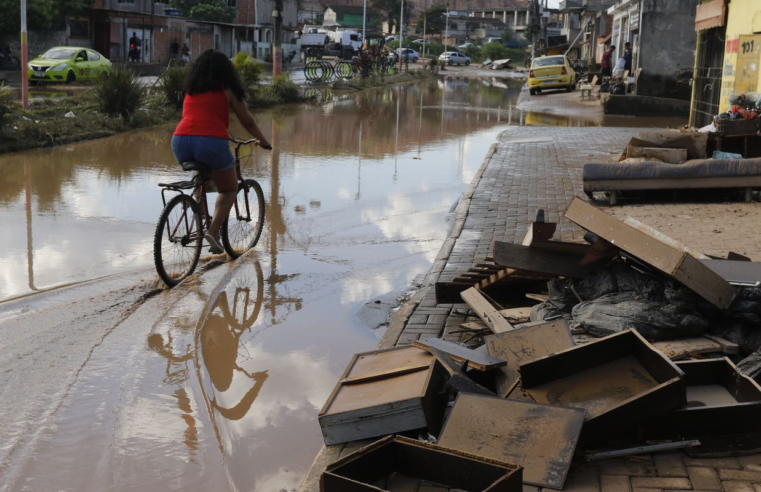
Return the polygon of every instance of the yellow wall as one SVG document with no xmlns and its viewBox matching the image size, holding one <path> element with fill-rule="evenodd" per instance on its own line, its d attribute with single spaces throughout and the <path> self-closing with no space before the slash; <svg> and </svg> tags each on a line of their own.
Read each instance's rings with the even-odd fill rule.
<svg viewBox="0 0 761 492">
<path fill-rule="evenodd" d="M 728 111 L 730 97 L 735 91 L 735 86 L 738 81 L 744 87 L 743 78 L 753 77 L 755 87 L 750 88 L 756 92 L 761 92 L 761 0 L 730 0 L 728 9 L 726 36 L 722 85 L 720 104 L 720 112 Z M 740 36 L 743 36 L 743 41 L 749 41 L 754 34 L 759 34 L 753 38 L 758 39 L 753 46 L 753 68 L 747 62 L 750 58 L 750 53 L 740 57 L 741 63 L 738 67 L 738 53 L 743 51 Z"/>
</svg>

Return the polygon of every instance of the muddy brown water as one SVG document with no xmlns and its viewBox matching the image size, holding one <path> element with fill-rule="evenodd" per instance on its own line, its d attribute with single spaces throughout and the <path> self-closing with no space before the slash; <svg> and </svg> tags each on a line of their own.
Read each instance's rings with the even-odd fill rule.
<svg viewBox="0 0 761 492">
<path fill-rule="evenodd" d="M 315 416 L 354 352 L 372 350 L 382 335 L 384 313 L 368 329 L 356 315 L 365 306 L 387 306 L 426 273 L 446 236 L 448 212 L 475 175 L 488 149 L 502 129 L 511 124 L 632 125 L 631 120 L 582 119 L 522 113 L 514 109 L 521 81 L 485 85 L 481 79 L 427 80 L 342 96 L 323 93 L 324 105 L 282 108 L 256 115 L 277 150 L 270 153 L 258 150 L 244 161 L 244 174 L 261 182 L 267 202 L 265 232 L 254 251 L 240 260 L 208 269 L 177 288 L 138 301 L 122 313 L 120 303 L 131 293 L 108 294 L 109 281 L 131 275 L 152 280 L 152 237 L 161 204 L 158 182 L 185 178 L 170 154 L 171 127 L 126 133 L 111 138 L 39 151 L 0 156 L 0 216 L 5 232 L 0 237 L 0 299 L 17 298 L 0 305 L 0 330 L 6 343 L 0 346 L 0 490 L 174 490 L 289 491 L 298 487 L 323 439 Z M 106 276 L 75 300 L 70 288 L 29 295 L 58 286 Z M 242 136 L 242 129 L 233 123 L 231 131 Z"/>
</svg>

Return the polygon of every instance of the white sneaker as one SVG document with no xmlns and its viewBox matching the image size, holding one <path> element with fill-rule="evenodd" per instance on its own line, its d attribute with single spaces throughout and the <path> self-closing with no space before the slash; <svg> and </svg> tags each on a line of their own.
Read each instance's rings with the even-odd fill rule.
<svg viewBox="0 0 761 492">
<path fill-rule="evenodd" d="M 213 236 L 209 234 L 205 234 L 204 238 L 209 244 L 209 251 L 213 254 L 219 254 L 224 252 L 224 248 L 220 245 L 218 239 Z"/>
</svg>

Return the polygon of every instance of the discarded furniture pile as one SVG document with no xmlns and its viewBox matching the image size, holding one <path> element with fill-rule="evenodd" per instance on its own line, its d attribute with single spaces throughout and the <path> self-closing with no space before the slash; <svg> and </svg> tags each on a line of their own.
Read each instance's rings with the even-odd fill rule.
<svg viewBox="0 0 761 492">
<path fill-rule="evenodd" d="M 448 339 L 430 338 L 395 348 L 355 354 L 321 411 L 319 419 L 326 445 L 380 438 L 328 466 L 321 478 L 321 491 L 522 491 L 522 483 L 561 491 L 574 464 L 620 456 L 682 448 L 693 456 L 756 452 L 761 448 L 761 387 L 752 378 L 761 375 L 761 266 L 735 254 L 731 259 L 710 259 L 637 221 L 621 221 L 577 197 L 566 210 L 565 217 L 587 231 L 587 245 L 552 240 L 557 224 L 544 222 L 542 215 L 532 224 L 522 244 L 495 242 L 493 256 L 473 266 L 471 270 L 436 286 L 437 303 L 466 303 L 473 315 L 456 329 L 443 334 Z"/>
<path fill-rule="evenodd" d="M 751 201 L 753 189 L 761 188 L 761 158 L 743 159 L 741 155 L 714 154 L 713 158 L 707 158 L 708 133 L 690 132 L 658 132 L 650 131 L 641 133 L 638 138 L 632 138 L 616 163 L 589 163 L 583 165 L 583 190 L 590 197 L 596 192 L 608 192 L 611 205 L 615 205 L 621 193 L 644 192 L 655 190 L 716 189 L 742 189 L 744 201 Z"/>
</svg>

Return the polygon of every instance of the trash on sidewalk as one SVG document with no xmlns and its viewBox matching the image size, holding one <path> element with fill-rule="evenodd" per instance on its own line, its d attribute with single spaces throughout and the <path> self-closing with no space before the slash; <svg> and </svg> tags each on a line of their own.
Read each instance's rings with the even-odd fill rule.
<svg viewBox="0 0 761 492">
<path fill-rule="evenodd" d="M 532 246 L 525 246 L 495 240 L 493 248 L 494 260 L 497 265 L 516 269 L 560 276 L 580 278 L 585 276 L 592 270 L 590 265 L 581 265 L 582 259 L 586 256 L 589 246 L 580 244 L 544 242 L 532 244 Z"/>
<path fill-rule="evenodd" d="M 500 312 L 500 311 L 487 300 L 480 291 L 473 287 L 461 293 L 462 298 L 465 302 L 494 333 L 501 333 L 513 330 L 514 328 Z"/>
<path fill-rule="evenodd" d="M 427 351 L 434 355 L 438 361 L 449 375 L 449 378 L 446 384 L 447 388 L 455 394 L 462 392 L 491 396 L 495 396 L 493 392 L 474 381 L 465 374 L 465 369 L 468 363 L 466 361 L 461 364 L 456 363 L 449 355 L 433 347 L 428 347 Z"/>
<path fill-rule="evenodd" d="M 674 361 L 686 358 L 693 355 L 722 352 L 722 346 L 716 342 L 703 337 L 694 337 L 681 339 L 655 342 L 652 345 L 660 352 L 667 356 L 669 359 Z"/>
<path fill-rule="evenodd" d="M 748 377 L 739 373 L 737 367 L 727 358 L 683 361 L 675 363 L 685 374 L 684 380 L 686 385 L 686 403 L 683 407 L 647 420 L 643 426 L 645 436 L 649 439 L 665 439 L 702 438 L 708 436 L 756 433 L 761 432 L 761 386 Z"/>
<path fill-rule="evenodd" d="M 432 354 L 415 347 L 403 347 L 356 354 L 353 358 L 320 412 L 318 417 L 326 445 L 359 440 L 427 427 L 435 433 L 439 428 L 443 413 L 444 405 L 441 394 L 447 374 Z"/>
<path fill-rule="evenodd" d="M 365 447 L 329 465 L 320 477 L 320 492 L 353 492 L 390 490 L 394 492 L 399 489 L 388 487 L 389 482 L 406 478 L 434 483 L 442 487 L 474 492 L 521 492 L 523 488 L 523 468 L 516 465 L 463 452 L 399 436 L 389 436 Z"/>
<path fill-rule="evenodd" d="M 491 65 L 491 69 L 494 70 L 498 70 L 505 69 L 509 68 L 510 59 L 502 59 L 498 60 L 494 60 L 492 64 Z"/>
<path fill-rule="evenodd" d="M 521 384 L 523 390 L 539 403 L 586 409 L 584 434 L 590 441 L 602 439 L 628 428 L 651 416 L 680 408 L 686 404 L 683 378 L 684 374 L 676 365 L 650 345 L 640 334 L 632 329 L 520 365 Z"/>
<path fill-rule="evenodd" d="M 720 309 L 727 309 L 737 294 L 737 289 L 690 254 L 675 248 L 617 219 L 576 197 L 571 203 L 565 213 L 566 218 L 588 231 L 613 244 L 620 249 L 681 283 Z"/>
<path fill-rule="evenodd" d="M 626 160 L 633 159 L 638 159 L 653 160 L 673 164 L 679 164 L 684 163 L 687 159 L 687 150 L 683 148 L 670 148 L 633 146 L 629 145 L 626 150 Z"/>
<path fill-rule="evenodd" d="M 523 467 L 523 483 L 559 490 L 563 488 L 584 421 L 584 410 L 557 406 L 534 404 L 461 393 L 457 398 L 440 436 L 439 444 L 462 452 L 471 453 L 491 459 L 513 462 Z"/>
<path fill-rule="evenodd" d="M 461 363 L 467 362 L 468 366 L 479 371 L 490 371 L 504 366 L 508 363 L 504 360 L 480 353 L 463 346 L 437 338 L 430 338 L 420 341 L 415 341 L 412 345 L 428 352 L 431 347 L 447 354 L 454 360 Z"/>
<path fill-rule="evenodd" d="M 701 443 L 697 440 L 690 440 L 686 441 L 671 442 L 647 445 L 611 451 L 601 452 L 589 454 L 585 457 L 587 461 L 595 461 L 619 457 L 653 453 L 658 452 L 681 449 L 693 446 L 699 446 Z"/>
<path fill-rule="evenodd" d="M 496 375 L 496 387 L 500 397 L 507 398 L 518 382 L 520 376 L 518 371 L 520 364 L 553 354 L 575 346 L 574 342 L 565 320 L 556 320 L 522 328 L 518 328 L 512 331 L 488 336 L 484 339 L 490 355 L 507 361 L 506 367 L 501 368 Z"/>
</svg>

